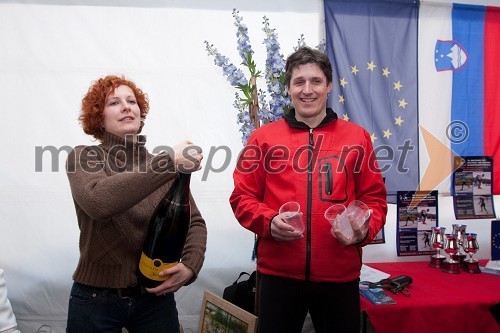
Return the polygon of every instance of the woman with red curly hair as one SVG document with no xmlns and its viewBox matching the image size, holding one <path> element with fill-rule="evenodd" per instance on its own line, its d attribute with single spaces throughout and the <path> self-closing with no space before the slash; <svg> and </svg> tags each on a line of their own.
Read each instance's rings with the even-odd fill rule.
<svg viewBox="0 0 500 333">
<path fill-rule="evenodd" d="M 145 147 L 145 137 L 140 135 L 150 106 L 146 95 L 130 80 L 117 76 L 107 76 L 94 81 L 82 101 L 82 109 L 79 119 L 85 132 L 100 141 L 99 145 L 75 147 L 68 157 L 67 172 L 80 230 L 80 258 L 73 276 L 74 281 L 70 295 L 67 324 L 67 333 L 120 332 L 124 326 L 130 333 L 163 332 L 179 332 L 180 328 L 174 293 L 183 286 L 191 283 L 197 278 L 204 260 L 207 232 L 205 222 L 191 196 L 191 223 L 180 263 L 162 271 L 160 275 L 169 275 L 168 279 L 155 288 L 145 288 L 138 283 L 136 271 L 151 215 L 179 172 L 188 173 L 198 171 L 203 157 L 200 149 L 187 140 L 177 144 L 168 151 L 152 156 Z"/>
</svg>

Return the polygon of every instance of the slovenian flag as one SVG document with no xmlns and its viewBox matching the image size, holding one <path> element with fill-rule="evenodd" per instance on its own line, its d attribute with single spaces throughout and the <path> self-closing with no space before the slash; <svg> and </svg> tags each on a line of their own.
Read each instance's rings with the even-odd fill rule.
<svg viewBox="0 0 500 333">
<path fill-rule="evenodd" d="M 500 194 L 500 117 L 500 63 L 498 59 L 500 52 L 500 8 L 496 7 L 449 4 L 421 3 L 419 13 L 419 124 L 445 143 L 459 156 L 492 156 L 494 165 L 493 176 L 493 193 Z M 439 189 L 443 192 L 449 191 L 449 182 L 444 182 Z"/>
</svg>

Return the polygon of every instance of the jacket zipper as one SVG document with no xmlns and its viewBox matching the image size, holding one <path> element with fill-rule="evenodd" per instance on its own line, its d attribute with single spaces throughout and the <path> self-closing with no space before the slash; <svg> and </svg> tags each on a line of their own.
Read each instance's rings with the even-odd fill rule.
<svg viewBox="0 0 500 333">
<path fill-rule="evenodd" d="M 313 164 L 314 140 L 313 134 L 313 130 L 311 127 L 309 130 L 309 138 L 308 161 L 308 173 L 307 204 L 307 229 L 306 252 L 306 263 L 305 280 L 309 281 L 310 276 L 311 254 L 311 232 L 312 200 L 312 186 Z"/>
<path fill-rule="evenodd" d="M 325 173 L 325 192 L 329 197 L 332 193 L 333 187 L 332 183 L 333 185 L 332 167 L 330 162 L 326 162 L 325 165 L 326 172 Z"/>
</svg>

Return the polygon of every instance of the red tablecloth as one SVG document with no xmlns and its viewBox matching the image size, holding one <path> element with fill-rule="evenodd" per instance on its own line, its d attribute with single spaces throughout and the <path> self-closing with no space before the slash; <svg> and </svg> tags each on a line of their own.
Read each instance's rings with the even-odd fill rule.
<svg viewBox="0 0 500 333">
<path fill-rule="evenodd" d="M 491 305 L 500 304 L 500 276 L 485 273 L 473 274 L 462 272 L 458 274 L 443 273 L 440 269 L 430 267 L 428 262 L 417 262 L 369 263 L 366 265 L 390 274 L 391 278 L 401 275 L 407 275 L 413 277 L 413 283 L 409 288 L 412 296 L 406 297 L 401 294 L 396 295 L 386 291 L 392 298 L 396 300 L 397 304 L 375 305 L 361 297 L 361 307 L 366 313 L 376 333 L 431 333 L 435 332 L 472 333 L 500 333 L 500 328 L 490 310 Z"/>
</svg>

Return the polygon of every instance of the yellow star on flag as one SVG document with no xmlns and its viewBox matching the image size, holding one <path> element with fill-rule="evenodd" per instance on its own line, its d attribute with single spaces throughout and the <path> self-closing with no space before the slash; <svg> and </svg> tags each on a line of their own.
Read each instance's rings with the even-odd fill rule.
<svg viewBox="0 0 500 333">
<path fill-rule="evenodd" d="M 388 68 L 384 68 L 386 69 L 383 69 L 383 73 L 382 75 L 386 77 L 387 79 L 390 73 L 391 75 L 391 73 Z"/>
<path fill-rule="evenodd" d="M 398 118 L 394 118 L 395 120 L 395 125 L 401 126 L 404 121 L 401 117 L 400 115 Z"/>
<path fill-rule="evenodd" d="M 343 120 L 347 121 L 351 120 L 350 119 L 346 113 L 344 114 L 343 115 Z"/>
<path fill-rule="evenodd" d="M 357 72 L 360 70 L 358 70 L 356 65 L 352 66 L 351 67 L 351 73 L 355 75 L 357 75 Z"/>
<path fill-rule="evenodd" d="M 372 144 L 373 143 L 374 143 L 375 140 L 378 139 L 373 132 L 370 137 L 371 137 Z"/>
<path fill-rule="evenodd" d="M 340 80 L 340 84 L 342 87 L 346 87 L 344 86 L 347 85 L 348 82 L 344 79 L 346 78 L 341 78 Z"/>
<path fill-rule="evenodd" d="M 404 110 L 407 104 L 409 104 L 405 101 L 404 97 L 403 99 L 398 101 L 399 103 L 399 107 L 402 107 Z"/>
<path fill-rule="evenodd" d="M 394 90 L 396 90 L 400 91 L 400 90 L 403 86 L 400 82 L 399 80 L 398 82 L 394 82 Z"/>
<path fill-rule="evenodd" d="M 383 131 L 384 133 L 384 138 L 391 138 L 389 137 L 393 134 L 390 132 L 390 129 L 385 130 Z"/>
<path fill-rule="evenodd" d="M 368 67 L 367 66 L 367 70 L 369 70 L 373 72 L 374 68 L 377 67 L 372 60 L 370 63 L 367 63 Z"/>
<path fill-rule="evenodd" d="M 343 95 L 339 95 L 339 102 L 343 104 L 345 103 L 345 99 Z"/>
</svg>

